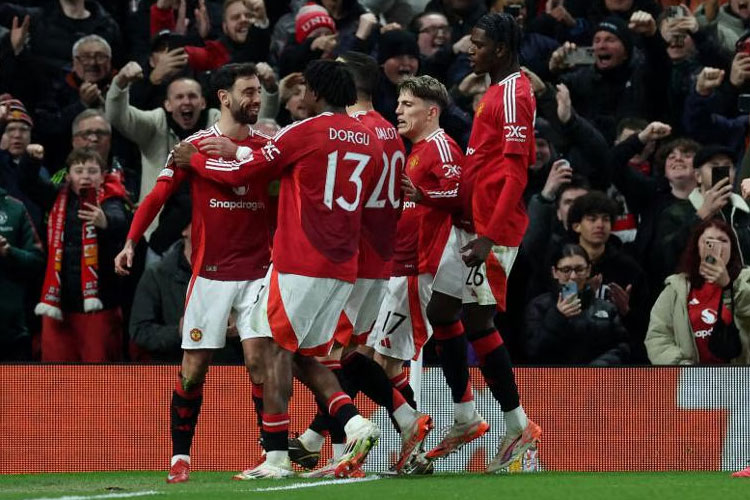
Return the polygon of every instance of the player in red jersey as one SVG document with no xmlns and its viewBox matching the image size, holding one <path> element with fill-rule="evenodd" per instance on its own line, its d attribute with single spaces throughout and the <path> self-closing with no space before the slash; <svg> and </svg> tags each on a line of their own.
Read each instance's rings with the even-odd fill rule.
<svg viewBox="0 0 750 500">
<path fill-rule="evenodd" d="M 363 347 L 376 319 L 388 285 L 397 219 L 401 210 L 401 196 L 400 181 L 405 161 L 405 147 L 396 129 L 373 108 L 372 97 L 377 82 L 371 77 L 378 72 L 377 62 L 370 56 L 355 52 L 348 52 L 339 57 L 353 77 L 357 91 L 357 103 L 346 108 L 349 115 L 355 117 L 375 134 L 383 148 L 382 171 L 376 172 L 374 189 L 364 202 L 362 228 L 359 249 L 357 280 L 341 315 L 335 335 L 336 345 L 330 355 L 321 359 L 337 376 L 342 386 L 352 398 L 360 391 L 385 408 L 401 433 L 402 449 L 394 468 L 399 471 L 432 428 L 432 422 L 429 416 L 416 411 L 412 392 L 407 397 L 393 385 L 381 366 L 373 361 L 371 350 Z M 305 432 L 297 438 L 290 440 L 290 456 L 293 461 L 309 469 L 317 463 L 324 440 L 324 430 L 330 431 L 335 461 L 343 448 L 343 431 L 334 419 L 321 411 Z M 311 474 L 318 477 L 330 474 L 333 468 L 328 466 Z"/>
<path fill-rule="evenodd" d="M 518 59 L 521 30 L 512 16 L 505 14 L 487 14 L 478 21 L 471 33 L 470 63 L 475 74 L 489 74 L 492 83 L 477 108 L 468 147 L 461 188 L 465 211 L 461 223 L 453 227 L 433 283 L 433 294 L 428 309 L 428 317 L 436 332 L 443 370 L 453 395 L 455 424 L 438 446 L 426 454 L 429 459 L 444 456 L 487 431 L 488 425 L 476 411 L 471 397 L 462 322 L 459 318 L 463 301 L 466 335 L 478 357 L 485 381 L 504 412 L 506 431 L 496 455 L 488 466 L 489 473 L 505 468 L 537 442 L 541 435 L 540 427 L 528 419 L 520 403 L 508 351 L 493 323 L 496 309 L 505 309 L 506 282 L 528 222 L 522 198 L 529 166 L 535 162 L 534 124 L 535 102 L 529 79 L 520 71 Z"/>
<path fill-rule="evenodd" d="M 260 352 L 255 346 L 259 341 L 250 337 L 251 330 L 247 320 L 249 310 L 259 293 L 270 262 L 270 236 L 267 210 L 267 183 L 260 179 L 233 188 L 220 185 L 195 175 L 189 170 L 177 168 L 171 154 L 154 188 L 143 201 L 136 212 L 125 247 L 115 260 L 116 270 L 125 275 L 132 262 L 135 246 L 166 201 L 184 180 L 191 183 L 192 210 L 193 274 L 188 290 L 182 327 L 182 346 L 184 353 L 179 379 L 173 392 L 170 417 L 173 448 L 173 456 L 168 479 L 170 483 L 187 481 L 189 476 L 190 448 L 202 402 L 202 389 L 213 351 L 225 345 L 226 330 L 230 313 L 233 308 L 238 314 L 237 326 L 249 368 L 258 365 Z M 256 122 L 260 105 L 260 85 L 254 64 L 233 64 L 221 68 L 213 74 L 212 83 L 221 104 L 221 117 L 214 126 L 190 136 L 186 141 L 196 144 L 207 138 L 226 137 L 235 144 L 247 147 L 261 147 L 269 138 L 254 131 L 249 125 Z M 257 376 L 253 382 L 263 383 Z"/>
<path fill-rule="evenodd" d="M 278 220 L 272 252 L 273 265 L 265 277 L 263 289 L 251 314 L 250 325 L 258 338 L 269 341 L 268 359 L 272 360 L 264 374 L 263 442 L 267 453 L 265 463 L 242 473 L 237 478 L 278 477 L 277 470 L 291 471 L 288 455 L 288 403 L 291 392 L 293 361 L 303 383 L 314 389 L 319 400 L 327 401 L 327 411 L 343 425 L 348 439 L 347 452 L 336 467 L 336 475 L 347 474 L 361 464 L 380 435 L 378 427 L 359 415 L 349 396 L 344 393 L 332 372 L 313 358 L 330 354 L 335 329 L 357 276 L 359 243 L 364 207 L 373 197 L 373 188 L 382 169 L 382 149 L 374 134 L 354 118 L 347 116 L 345 107 L 356 102 L 356 89 L 350 75 L 341 62 L 318 60 L 309 64 L 304 74 L 307 87 L 304 100 L 316 115 L 284 128 L 261 149 L 237 148 L 233 156 L 240 159 L 213 162 L 191 145 L 184 145 L 184 151 L 190 152 L 190 166 L 200 175 L 224 184 L 240 186 L 259 176 L 269 174 L 281 177 Z"/>
</svg>

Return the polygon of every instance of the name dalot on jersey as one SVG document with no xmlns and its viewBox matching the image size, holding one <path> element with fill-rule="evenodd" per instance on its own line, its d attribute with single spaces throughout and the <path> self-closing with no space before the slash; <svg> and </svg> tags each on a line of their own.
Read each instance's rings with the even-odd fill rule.
<svg viewBox="0 0 750 500">
<path fill-rule="evenodd" d="M 329 128 L 329 139 L 361 145 L 370 145 L 370 135 L 363 132 L 356 132 L 349 130 L 344 130 L 332 128 Z"/>
<path fill-rule="evenodd" d="M 389 128 L 375 127 L 375 131 L 378 139 L 382 141 L 387 140 L 396 140 L 399 136 L 397 130 L 394 128 Z"/>
</svg>

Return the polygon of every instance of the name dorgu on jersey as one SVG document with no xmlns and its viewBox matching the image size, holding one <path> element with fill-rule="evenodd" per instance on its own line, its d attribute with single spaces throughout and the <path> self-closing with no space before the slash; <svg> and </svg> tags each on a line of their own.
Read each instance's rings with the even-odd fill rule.
<svg viewBox="0 0 750 500">
<path fill-rule="evenodd" d="M 336 129 L 331 127 L 329 130 L 329 140 L 336 140 L 361 145 L 370 146 L 370 135 L 365 132 L 357 132 L 350 130 L 346 130 Z"/>
</svg>

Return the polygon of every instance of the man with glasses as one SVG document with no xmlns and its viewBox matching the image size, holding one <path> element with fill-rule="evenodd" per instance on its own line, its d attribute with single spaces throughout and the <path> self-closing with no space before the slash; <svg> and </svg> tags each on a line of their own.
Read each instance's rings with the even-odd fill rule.
<svg viewBox="0 0 750 500">
<path fill-rule="evenodd" d="M 113 75 L 111 47 L 105 39 L 97 35 L 88 35 L 81 38 L 72 46 L 72 71 L 62 77 L 52 81 L 45 97 L 38 105 L 36 112 L 38 119 L 38 131 L 43 142 L 47 147 L 47 159 L 56 164 L 61 164 L 69 148 L 68 134 L 74 118 L 86 109 L 103 108 L 105 96 Z"/>
</svg>

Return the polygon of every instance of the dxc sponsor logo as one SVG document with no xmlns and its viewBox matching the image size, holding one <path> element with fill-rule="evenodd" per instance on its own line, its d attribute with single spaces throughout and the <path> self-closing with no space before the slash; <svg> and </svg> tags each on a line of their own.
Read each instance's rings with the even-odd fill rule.
<svg viewBox="0 0 750 500">
<path fill-rule="evenodd" d="M 505 137 L 506 140 L 518 142 L 523 142 L 527 137 L 526 132 L 528 127 L 524 126 L 510 125 L 505 125 L 504 128 L 506 134 Z"/>
</svg>

